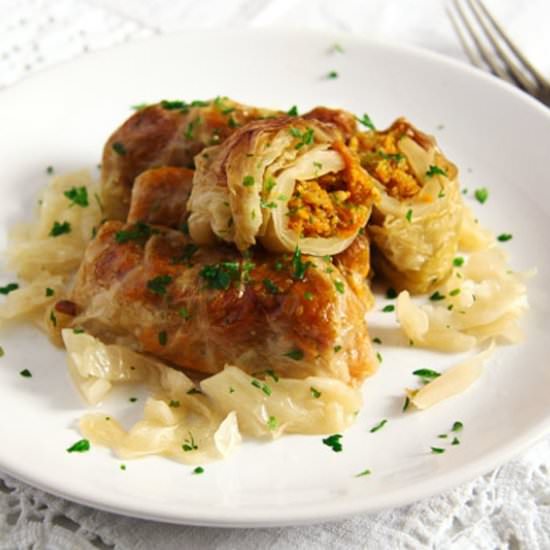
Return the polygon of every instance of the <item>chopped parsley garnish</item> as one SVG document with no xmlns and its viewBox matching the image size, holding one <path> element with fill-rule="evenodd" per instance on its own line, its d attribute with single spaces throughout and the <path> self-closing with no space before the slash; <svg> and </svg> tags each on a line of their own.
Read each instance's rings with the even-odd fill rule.
<svg viewBox="0 0 550 550">
<path fill-rule="evenodd" d="M 49 235 L 55 237 L 65 234 L 69 234 L 71 230 L 71 226 L 69 222 L 65 221 L 61 223 L 57 222 L 59 221 L 54 221 L 54 223 L 51 230 L 50 231 Z"/>
<path fill-rule="evenodd" d="M 272 209 L 277 208 L 277 204 L 274 202 L 267 202 L 263 200 L 261 200 L 260 203 L 261 208 L 268 209 Z"/>
<path fill-rule="evenodd" d="M 371 130 L 376 130 L 376 127 L 367 113 L 364 113 L 362 118 L 360 118 L 356 117 L 357 120 L 363 125 Z"/>
<path fill-rule="evenodd" d="M 126 155 L 127 151 L 123 143 L 119 142 L 113 142 L 112 147 L 113 151 L 122 156 Z"/>
<path fill-rule="evenodd" d="M 184 319 L 184 320 L 188 320 L 191 318 L 191 314 L 190 313 L 186 307 L 181 307 L 178 312 L 180 317 Z"/>
<path fill-rule="evenodd" d="M 167 332 L 165 331 L 160 331 L 158 334 L 158 341 L 161 346 L 166 346 L 168 337 L 167 336 Z"/>
<path fill-rule="evenodd" d="M 185 439 L 183 444 L 182 445 L 182 449 L 184 452 L 188 452 L 193 451 L 198 449 L 198 447 L 191 432 L 187 432 L 189 433 L 189 438 Z"/>
<path fill-rule="evenodd" d="M 339 76 L 337 72 L 333 70 L 333 71 L 328 72 L 325 77 L 325 78 L 330 80 L 331 79 L 335 79 Z"/>
<path fill-rule="evenodd" d="M 511 234 L 507 234 L 503 233 L 505 234 L 501 234 L 497 237 L 498 241 L 503 242 L 504 242 L 508 241 L 512 239 L 512 235 Z"/>
<path fill-rule="evenodd" d="M 377 352 L 376 354 L 378 362 L 381 363 L 383 362 L 383 358 L 381 354 L 379 353 L 381 352 Z"/>
<path fill-rule="evenodd" d="M 183 110 L 187 111 L 188 110 L 188 106 L 186 102 L 185 101 L 177 100 L 162 100 L 160 103 L 161 107 L 162 107 L 167 110 Z"/>
<path fill-rule="evenodd" d="M 90 449 L 90 443 L 88 439 L 81 439 L 65 450 L 69 453 L 76 452 L 80 452 L 80 453 L 89 451 Z"/>
<path fill-rule="evenodd" d="M 462 257 L 457 257 L 453 259 L 453 266 L 458 267 L 459 267 L 463 266 L 464 262 L 464 258 Z"/>
<path fill-rule="evenodd" d="M 446 450 L 442 448 L 432 447 L 431 446 L 431 450 L 433 454 L 443 454 L 445 451 Z"/>
<path fill-rule="evenodd" d="M 253 186 L 255 182 L 255 181 L 253 177 L 254 176 L 248 175 L 244 177 L 242 182 L 243 186 L 248 187 Z"/>
<path fill-rule="evenodd" d="M 174 264 L 184 264 L 190 267 L 193 265 L 191 260 L 193 256 L 199 249 L 197 245 L 193 243 L 187 243 L 184 247 L 180 256 L 174 258 L 170 261 Z"/>
<path fill-rule="evenodd" d="M 410 224 L 412 221 L 412 216 L 413 212 L 412 209 L 409 209 L 406 214 L 405 217 Z"/>
<path fill-rule="evenodd" d="M 321 397 L 322 393 L 320 391 L 313 387 L 310 387 L 310 391 L 313 398 L 317 399 Z"/>
<path fill-rule="evenodd" d="M 382 312 L 393 312 L 395 310 L 395 306 L 392 304 L 388 304 L 390 305 L 386 305 L 382 310 Z"/>
<path fill-rule="evenodd" d="M 299 115 L 297 106 L 295 105 L 294 105 L 287 111 L 287 115 L 292 116 L 297 116 Z"/>
<path fill-rule="evenodd" d="M 276 417 L 274 416 L 269 416 L 269 418 L 266 424 L 269 429 L 273 431 L 274 429 L 275 431 L 278 426 L 278 422 Z"/>
<path fill-rule="evenodd" d="M 463 423 L 459 421 L 455 421 L 451 429 L 452 432 L 458 432 L 462 431 L 463 427 Z"/>
<path fill-rule="evenodd" d="M 138 398 L 136 397 L 130 397 L 129 400 L 129 402 L 134 403 L 138 401 Z"/>
<path fill-rule="evenodd" d="M 389 154 L 383 151 L 384 150 L 379 150 L 378 152 L 379 156 L 380 156 L 385 160 L 391 161 L 398 162 L 404 158 L 404 156 L 400 153 L 393 154 Z"/>
<path fill-rule="evenodd" d="M 198 117 L 193 120 L 193 121 L 189 122 L 185 131 L 184 136 L 187 140 L 192 140 L 193 138 L 195 127 L 201 123 L 201 119 L 202 118 Z"/>
<path fill-rule="evenodd" d="M 176 408 L 180 406 L 180 401 L 178 400 L 170 400 L 169 405 L 169 407 L 174 408 Z"/>
<path fill-rule="evenodd" d="M 387 419 L 383 419 L 383 420 L 369 430 L 371 432 L 369 433 L 374 433 L 378 431 L 383 428 L 386 423 L 387 423 Z"/>
<path fill-rule="evenodd" d="M 271 177 L 267 177 L 264 183 L 264 188 L 267 193 L 271 192 L 271 191 L 276 185 L 276 181 Z"/>
<path fill-rule="evenodd" d="M 219 264 L 207 265 L 198 273 L 206 282 L 208 288 L 222 290 L 226 290 L 230 287 L 232 280 L 238 280 L 239 276 L 239 262 L 220 262 Z"/>
<path fill-rule="evenodd" d="M 228 120 L 228 126 L 231 128 L 235 128 L 239 127 L 239 125 L 236 121 L 231 115 Z"/>
<path fill-rule="evenodd" d="M 280 293 L 279 289 L 276 285 L 271 279 L 266 278 L 263 280 L 263 284 L 268 293 L 274 295 Z"/>
<path fill-rule="evenodd" d="M 125 471 L 126 471 L 126 467 L 127 468 L 125 464 L 120 464 L 120 470 Z"/>
<path fill-rule="evenodd" d="M 380 338 L 376 337 L 374 339 L 373 337 L 373 342 L 378 344 L 382 344 L 382 342 Z"/>
<path fill-rule="evenodd" d="M 2 346 L 0 346 L 0 357 L 3 357 L 5 354 L 5 352 Z"/>
<path fill-rule="evenodd" d="M 313 143 L 314 139 L 314 132 L 313 128 L 307 128 L 303 133 L 297 128 L 290 128 L 289 133 L 294 137 L 299 139 L 300 141 L 296 144 L 295 149 L 299 149 L 305 145 L 309 145 Z"/>
<path fill-rule="evenodd" d="M 345 51 L 343 47 L 340 44 L 336 43 L 332 45 L 330 49 L 331 52 L 344 53 Z"/>
<path fill-rule="evenodd" d="M 313 293 L 309 291 L 305 291 L 304 294 L 304 299 L 308 301 L 312 301 L 314 297 L 314 295 Z"/>
<path fill-rule="evenodd" d="M 479 203 L 484 204 L 488 198 L 489 193 L 487 189 L 485 188 L 475 189 L 474 194 L 475 197 Z"/>
<path fill-rule="evenodd" d="M 427 169 L 426 176 L 428 177 L 432 177 L 435 175 L 441 175 L 447 177 L 448 177 L 448 175 L 446 171 L 439 167 L 434 165 L 430 165 L 428 171 Z"/>
<path fill-rule="evenodd" d="M 425 369 L 419 369 L 415 370 L 412 374 L 420 377 L 427 380 L 432 380 L 442 375 L 441 374 L 441 373 L 433 370 L 424 368 Z"/>
<path fill-rule="evenodd" d="M 168 275 L 160 275 L 152 279 L 147 282 L 147 288 L 152 292 L 161 296 L 167 293 L 167 287 L 173 280 L 172 276 Z"/>
<path fill-rule="evenodd" d="M 54 327 L 57 326 L 57 320 L 55 314 L 53 310 L 51 310 L 49 318 Z"/>
<path fill-rule="evenodd" d="M 251 382 L 251 385 L 261 390 L 265 395 L 270 396 L 271 396 L 272 392 L 271 388 L 266 384 L 254 378 Z"/>
<path fill-rule="evenodd" d="M 46 173 L 49 175 L 53 174 L 54 170 L 53 165 L 52 167 L 51 165 L 46 168 Z"/>
<path fill-rule="evenodd" d="M 71 202 L 71 206 L 76 205 L 83 207 L 87 207 L 89 205 L 88 196 L 88 192 L 86 187 L 82 186 L 83 187 L 74 187 L 69 190 L 64 192 L 64 196 L 68 198 Z"/>
<path fill-rule="evenodd" d="M 146 224 L 142 222 L 137 222 L 132 229 L 126 230 L 117 231 L 115 235 L 115 239 L 118 244 L 123 244 L 129 241 L 135 240 L 148 239 L 153 233 L 150 227 Z"/>
<path fill-rule="evenodd" d="M 292 277 L 296 280 L 303 280 L 306 272 L 309 267 L 313 265 L 312 262 L 308 261 L 304 263 L 302 260 L 301 250 L 297 247 L 296 248 L 292 258 L 292 262 L 293 272 Z"/>
<path fill-rule="evenodd" d="M 342 435 L 340 434 L 334 434 L 322 440 L 322 443 L 330 447 L 331 447 L 334 452 L 340 452 L 344 449 L 343 448 L 341 441 Z"/>
<path fill-rule="evenodd" d="M 203 467 L 199 466 L 198 466 L 194 468 L 193 473 L 193 474 L 198 475 L 203 474 L 205 470 L 204 469 Z"/>
<path fill-rule="evenodd" d="M 46 297 L 50 297 L 54 295 L 54 290 L 52 288 L 48 287 L 45 290 L 45 295 Z"/>
<path fill-rule="evenodd" d="M 398 295 L 396 290 L 394 288 L 390 287 L 387 291 L 386 294 L 386 298 L 389 299 L 395 299 L 397 296 Z"/>
<path fill-rule="evenodd" d="M 441 439 L 445 439 L 449 436 L 446 434 L 439 434 L 437 437 Z"/>
<path fill-rule="evenodd" d="M 461 290 L 460 288 L 456 288 L 449 292 L 449 295 L 454 297 L 460 294 Z"/>
<path fill-rule="evenodd" d="M 145 103 L 138 103 L 140 104 L 135 104 L 130 107 L 132 110 L 137 111 L 141 111 L 149 106 L 149 104 Z M 162 106 L 162 101 L 161 104 Z"/>
<path fill-rule="evenodd" d="M 428 298 L 432 301 L 437 301 L 444 300 L 445 298 L 445 296 L 440 293 L 438 292 L 440 291 L 436 291 Z"/>
<path fill-rule="evenodd" d="M 451 445 L 458 445 L 460 444 L 460 440 L 456 437 L 454 437 L 451 443 Z"/>
<path fill-rule="evenodd" d="M 336 280 L 335 282 L 334 280 L 334 285 L 336 289 L 340 294 L 344 294 L 345 288 L 345 286 L 343 282 L 341 281 Z"/>
<path fill-rule="evenodd" d="M 8 283 L 8 284 L 2 287 L 0 287 L 0 294 L 6 295 L 18 289 L 20 284 L 16 283 Z"/>
<path fill-rule="evenodd" d="M 335 345 L 333 349 L 335 353 L 337 353 L 342 350 L 342 346 L 340 345 Z"/>
<path fill-rule="evenodd" d="M 32 373 L 27 369 L 21 370 L 19 374 L 23 377 L 29 378 L 32 377 Z"/>
<path fill-rule="evenodd" d="M 304 358 L 304 351 L 299 348 L 295 348 L 284 354 L 284 356 L 288 357 L 296 361 L 301 360 Z"/>
<path fill-rule="evenodd" d="M 361 472 L 355 475 L 356 478 L 361 477 L 367 476 L 371 474 L 371 470 L 367 469 L 366 469 Z"/>
<path fill-rule="evenodd" d="M 406 397 L 402 408 L 402 412 L 406 412 L 410 404 L 410 399 L 407 395 Z"/>
</svg>

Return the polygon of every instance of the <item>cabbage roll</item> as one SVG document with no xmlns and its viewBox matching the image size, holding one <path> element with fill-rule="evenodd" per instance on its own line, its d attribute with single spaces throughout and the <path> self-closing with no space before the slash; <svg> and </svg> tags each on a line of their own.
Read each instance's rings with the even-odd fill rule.
<svg viewBox="0 0 550 550">
<path fill-rule="evenodd" d="M 346 138 L 339 125 L 301 117 L 282 117 L 252 122 L 239 129 L 221 145 L 207 149 L 195 158 L 196 168 L 193 187 L 188 206 L 190 212 L 189 227 L 193 240 L 202 245 L 212 245 L 219 240 L 234 243 L 242 252 L 259 241 L 265 248 L 274 252 L 291 252 L 298 246 L 304 253 L 320 256 L 337 254 L 351 244 L 368 219 L 377 193 L 372 179 L 361 166 L 358 159 L 343 142 Z"/>
<path fill-rule="evenodd" d="M 258 251 L 243 257 L 231 247 L 199 248 L 182 232 L 141 223 L 126 225 L 116 220 L 104 223 L 87 249 L 70 298 L 75 315 L 70 326 L 81 328 L 108 344 L 120 344 L 153 356 L 174 366 L 207 374 L 219 372 L 228 364 L 236 365 L 251 374 L 268 370 L 285 377 L 327 376 L 354 385 L 375 371 L 376 366 L 365 320 L 366 307 L 347 283 L 345 278 L 331 260 L 302 255 L 300 251 L 278 256 Z"/>
<path fill-rule="evenodd" d="M 152 167 L 167 166 L 180 166 L 192 168 L 194 156 L 207 146 L 221 143 L 240 126 L 252 120 L 277 115 L 275 111 L 246 106 L 225 98 L 219 98 L 209 101 L 195 101 L 188 103 L 181 101 L 165 101 L 140 109 L 124 122 L 109 138 L 104 147 L 102 165 L 102 198 L 107 219 L 126 220 L 132 188 L 135 179 L 140 173 Z"/>
<path fill-rule="evenodd" d="M 453 258 L 457 250 L 463 207 L 459 186 L 457 168 L 439 151 L 434 138 L 419 131 L 406 120 L 400 117 L 388 130 L 378 132 L 374 131 L 358 135 L 356 145 L 359 150 L 362 164 L 376 180 L 382 198 L 375 205 L 369 224 L 369 232 L 374 246 L 373 263 L 375 269 L 388 279 L 396 289 L 420 293 L 427 292 L 441 284 L 451 272 Z"/>
</svg>

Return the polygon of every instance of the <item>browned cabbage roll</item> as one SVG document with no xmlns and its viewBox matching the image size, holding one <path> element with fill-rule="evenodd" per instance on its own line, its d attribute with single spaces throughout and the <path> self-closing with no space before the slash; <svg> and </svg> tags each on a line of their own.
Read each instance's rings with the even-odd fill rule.
<svg viewBox="0 0 550 550">
<path fill-rule="evenodd" d="M 102 197 L 106 218 L 125 220 L 128 212 L 132 186 L 136 177 L 148 168 L 171 165 L 176 166 L 193 167 L 193 157 L 206 146 L 221 143 L 238 127 L 252 120 L 277 115 L 275 111 L 246 106 L 225 98 L 219 98 L 209 101 L 195 101 L 188 103 L 181 101 L 164 101 L 139 110 L 124 122 L 110 137 L 104 147 L 102 165 Z"/>
<path fill-rule="evenodd" d="M 457 250 L 463 207 L 456 166 L 445 157 L 438 148 L 434 138 L 421 132 L 401 117 L 385 131 L 374 131 L 357 135 L 351 146 L 359 151 L 362 164 L 376 179 L 381 198 L 376 204 L 368 226 L 374 247 L 373 264 L 377 272 L 383 274 L 398 291 L 405 289 L 415 293 L 427 292 L 441 284 L 451 272 L 453 258 Z"/>
<path fill-rule="evenodd" d="M 104 224 L 88 248 L 78 274 L 70 300 L 76 305 L 77 316 L 72 323 L 107 343 L 118 343 L 154 356 L 175 366 L 209 374 L 221 371 L 225 364 L 235 364 L 250 373 L 271 369 L 283 377 L 302 378 L 312 375 L 331 377 L 353 385 L 374 372 L 376 367 L 365 319 L 366 308 L 329 258 L 321 259 L 299 254 L 273 256 L 259 250 L 245 259 L 230 247 L 199 248 L 180 232 L 141 223 L 129 225 L 113 221 Z"/>
<path fill-rule="evenodd" d="M 283 117 L 252 122 L 237 131 L 220 146 L 209 148 L 195 158 L 196 170 L 193 188 L 188 206 L 190 212 L 189 227 L 193 240 L 204 245 L 214 244 L 218 238 L 233 243 L 242 251 L 258 242 L 273 252 L 292 252 L 298 246 L 304 253 L 321 256 L 337 254 L 350 245 L 369 217 L 373 201 L 377 195 L 372 179 L 360 165 L 358 159 L 344 143 L 345 137 L 339 125 L 301 117 Z"/>
</svg>

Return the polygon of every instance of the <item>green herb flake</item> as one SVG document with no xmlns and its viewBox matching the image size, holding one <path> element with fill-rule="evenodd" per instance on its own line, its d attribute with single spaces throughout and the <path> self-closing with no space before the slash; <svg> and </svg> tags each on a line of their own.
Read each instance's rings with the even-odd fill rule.
<svg viewBox="0 0 550 550">
<path fill-rule="evenodd" d="M 378 431 L 384 427 L 387 422 L 387 419 L 384 419 L 370 429 L 369 431 L 370 433 L 374 433 Z"/>
<path fill-rule="evenodd" d="M 236 390 L 232 387 L 229 388 L 229 393 L 234 393 L 235 391 Z"/>
<path fill-rule="evenodd" d="M 151 236 L 153 232 L 150 227 L 146 224 L 142 222 L 138 222 L 132 229 L 126 230 L 117 231 L 115 235 L 115 239 L 118 244 L 123 244 L 132 241 L 136 240 L 147 239 Z"/>
<path fill-rule="evenodd" d="M 356 478 L 363 477 L 367 476 L 371 474 L 371 470 L 370 469 L 366 469 L 361 472 L 355 475 Z"/>
<path fill-rule="evenodd" d="M 115 142 L 112 144 L 112 148 L 114 152 L 121 156 L 127 155 L 127 151 L 123 143 L 119 142 Z"/>
<path fill-rule="evenodd" d="M 293 105 L 287 112 L 287 115 L 290 116 L 298 116 L 299 114 L 297 105 Z"/>
<path fill-rule="evenodd" d="M 21 370 L 19 374 L 23 377 L 28 378 L 32 377 L 32 373 L 27 369 Z"/>
<path fill-rule="evenodd" d="M 337 353 L 342 350 L 342 346 L 340 345 L 335 345 L 333 349 L 335 353 Z"/>
<path fill-rule="evenodd" d="M 444 295 L 438 292 L 440 291 L 436 291 L 428 298 L 432 301 L 440 301 L 445 299 L 445 295 Z"/>
<path fill-rule="evenodd" d="M 274 416 L 269 416 L 268 420 L 267 420 L 266 424 L 269 430 L 273 431 L 277 429 L 278 425 L 278 421 L 276 417 Z"/>
<path fill-rule="evenodd" d="M 180 407 L 180 401 L 178 400 L 170 400 L 169 405 L 169 407 L 173 408 L 177 408 Z"/>
<path fill-rule="evenodd" d="M 5 354 L 5 352 L 2 346 L 0 346 L 0 357 L 3 357 Z"/>
<path fill-rule="evenodd" d="M 383 362 L 383 358 L 381 354 L 379 353 L 381 352 L 377 352 L 376 354 L 378 362 L 381 363 Z"/>
<path fill-rule="evenodd" d="M 338 43 L 334 43 L 331 47 L 330 50 L 331 52 L 340 53 L 345 53 L 345 51 L 343 47 Z"/>
<path fill-rule="evenodd" d="M 88 439 L 81 439 L 66 449 L 66 452 L 71 453 L 76 452 L 83 453 L 81 452 L 86 452 L 90 450 L 90 443 Z"/>
<path fill-rule="evenodd" d="M 125 464 L 120 464 L 119 468 L 121 469 L 119 470 L 126 471 L 127 468 Z"/>
<path fill-rule="evenodd" d="M 395 299 L 398 295 L 397 291 L 393 288 L 391 287 L 387 290 L 386 294 L 386 298 L 389 299 Z"/>
<path fill-rule="evenodd" d="M 49 165 L 51 166 L 47 166 L 46 171 L 46 172 L 48 175 L 52 175 L 54 173 L 54 169 L 53 166 Z"/>
<path fill-rule="evenodd" d="M 374 339 L 373 337 L 373 342 L 377 344 L 382 344 L 382 342 L 380 338 L 376 337 Z"/>
<path fill-rule="evenodd" d="M 147 289 L 156 294 L 161 296 L 166 295 L 167 291 L 167 286 L 172 283 L 173 279 L 171 275 L 160 275 L 155 277 L 147 282 Z"/>
<path fill-rule="evenodd" d="M 299 348 L 295 348 L 284 354 L 284 356 L 288 357 L 296 361 L 301 360 L 304 358 L 304 351 Z"/>
<path fill-rule="evenodd" d="M 49 317 L 50 321 L 54 327 L 57 326 L 57 319 L 55 314 L 53 310 L 50 311 L 50 315 Z"/>
<path fill-rule="evenodd" d="M 240 277 L 240 266 L 238 262 L 234 261 L 229 261 L 227 262 L 220 262 L 219 264 L 207 265 L 199 272 L 199 275 L 206 281 L 207 287 L 211 289 L 226 290 L 230 287 L 232 281 L 237 281 Z"/>
<path fill-rule="evenodd" d="M 498 241 L 502 242 L 506 242 L 512 239 L 513 238 L 511 234 L 510 234 L 502 233 L 504 234 L 500 234 L 497 238 Z"/>
<path fill-rule="evenodd" d="M 160 103 L 161 107 L 167 110 L 186 110 L 186 112 L 189 108 L 188 104 L 184 101 L 178 100 L 162 100 Z"/>
<path fill-rule="evenodd" d="M 460 294 L 461 290 L 460 288 L 458 288 L 451 290 L 449 293 L 450 296 L 456 296 Z"/>
<path fill-rule="evenodd" d="M 267 202 L 262 199 L 260 202 L 260 207 L 266 209 L 273 209 L 277 208 L 277 204 L 275 202 L 271 201 L 272 202 Z"/>
<path fill-rule="evenodd" d="M 12 292 L 18 289 L 20 284 L 16 283 L 8 283 L 8 284 L 2 287 L 0 287 L 0 294 L 5 295 L 7 295 Z"/>
<path fill-rule="evenodd" d="M 54 290 L 51 288 L 50 287 L 46 287 L 45 291 L 45 295 L 46 297 L 50 297 L 54 295 Z M 1 288 L 0 290 L 1 292 Z"/>
<path fill-rule="evenodd" d="M 313 387 L 310 387 L 310 391 L 313 398 L 317 399 L 321 397 L 322 393 L 320 391 Z"/>
<path fill-rule="evenodd" d="M 270 396 L 271 396 L 272 392 L 271 388 L 266 384 L 256 379 L 252 379 L 251 384 L 253 386 L 261 390 L 265 395 Z"/>
<path fill-rule="evenodd" d="M 331 448 L 335 452 L 340 452 L 344 449 L 342 445 L 341 440 L 343 436 L 340 434 L 335 434 L 323 439 L 322 438 L 322 443 L 326 445 Z"/>
<path fill-rule="evenodd" d="M 445 449 L 436 447 L 430 447 L 432 453 L 435 454 L 441 454 L 445 453 Z"/>
<path fill-rule="evenodd" d="M 326 79 L 330 80 L 338 78 L 338 76 L 339 76 L 337 72 L 333 70 L 334 71 L 329 71 L 325 76 Z"/>
<path fill-rule="evenodd" d="M 370 117 L 367 113 L 364 113 L 362 118 L 360 118 L 356 117 L 357 120 L 364 126 L 375 132 L 376 128 Z"/>
<path fill-rule="evenodd" d="M 432 380 L 442 375 L 441 374 L 441 373 L 431 369 L 422 368 L 424 369 L 419 369 L 415 370 L 412 374 L 428 380 Z"/>
<path fill-rule="evenodd" d="M 455 421 L 451 429 L 452 432 L 458 432 L 462 431 L 463 427 L 463 423 L 459 421 Z"/>
<path fill-rule="evenodd" d="M 56 237 L 61 235 L 70 233 L 71 229 L 71 226 L 69 222 L 65 221 L 61 223 L 57 221 L 54 221 L 52 228 L 49 233 L 49 236 Z"/>
<path fill-rule="evenodd" d="M 255 181 L 253 177 L 254 176 L 248 175 L 244 177 L 242 182 L 243 186 L 248 187 L 250 187 L 254 185 Z"/>
<path fill-rule="evenodd" d="M 436 175 L 440 175 L 448 178 L 448 175 L 446 171 L 439 167 L 434 165 L 430 165 L 425 175 L 428 177 L 432 177 Z"/>
<path fill-rule="evenodd" d="M 454 445 L 458 445 L 460 444 L 460 440 L 456 437 L 454 437 L 451 443 L 451 445 L 456 446 Z"/>
<path fill-rule="evenodd" d="M 138 398 L 136 397 L 130 397 L 129 400 L 129 402 L 134 403 L 138 401 Z"/>
<path fill-rule="evenodd" d="M 199 475 L 204 473 L 204 468 L 200 466 L 198 466 L 194 468 L 193 473 L 195 475 Z"/>
<path fill-rule="evenodd" d="M 73 329 L 73 333 L 79 335 L 77 334 L 81 334 L 85 333 L 85 330 L 82 328 L 81 328 L 78 327 Z"/>
<path fill-rule="evenodd" d="M 487 201 L 489 194 L 488 190 L 485 188 L 479 188 L 474 191 L 474 196 L 479 203 L 483 204 Z"/>
<path fill-rule="evenodd" d="M 343 282 L 341 281 L 336 280 L 335 282 L 334 280 L 334 285 L 336 289 L 340 294 L 344 294 L 345 288 L 345 286 Z"/>
<path fill-rule="evenodd" d="M 445 439 L 449 436 L 446 434 L 439 434 L 437 437 L 441 439 Z"/>
<path fill-rule="evenodd" d="M 388 312 L 392 312 L 395 310 L 395 306 L 392 304 L 388 304 L 390 305 L 386 305 L 381 311 L 386 313 Z"/>
<path fill-rule="evenodd" d="M 178 313 L 181 318 L 185 320 L 189 320 L 191 319 L 191 315 L 189 311 L 186 307 L 181 307 L 178 312 Z"/>
<path fill-rule="evenodd" d="M 185 439 L 183 444 L 182 445 L 182 450 L 185 452 L 190 452 L 196 450 L 198 450 L 198 447 L 191 432 L 187 432 L 189 433 L 189 438 Z"/>
<path fill-rule="evenodd" d="M 160 331 L 158 334 L 158 341 L 161 346 L 166 346 L 168 338 L 167 333 L 166 331 Z"/>
<path fill-rule="evenodd" d="M 305 262 L 302 261 L 302 257 L 300 249 L 296 246 L 292 259 L 293 274 L 292 275 L 295 280 L 303 280 L 305 276 L 307 269 L 313 264 L 309 261 Z"/>
<path fill-rule="evenodd" d="M 402 408 L 402 412 L 406 412 L 409 407 L 410 403 L 410 399 L 407 395 L 406 397 Z"/>
<path fill-rule="evenodd" d="M 453 266 L 458 267 L 459 267 L 463 266 L 464 262 L 464 258 L 462 257 L 455 257 L 453 260 Z"/>
<path fill-rule="evenodd" d="M 412 221 L 412 217 L 413 213 L 412 209 L 409 209 L 406 214 L 405 217 L 410 224 Z"/>
<path fill-rule="evenodd" d="M 312 292 L 308 291 L 307 291 L 305 292 L 304 293 L 304 299 L 308 301 L 312 301 L 314 299 L 314 295 Z"/>
<path fill-rule="evenodd" d="M 64 196 L 71 201 L 71 206 L 76 205 L 83 207 L 88 207 L 89 205 L 87 188 L 83 186 L 79 187 L 74 187 L 69 190 L 64 192 Z"/>
</svg>

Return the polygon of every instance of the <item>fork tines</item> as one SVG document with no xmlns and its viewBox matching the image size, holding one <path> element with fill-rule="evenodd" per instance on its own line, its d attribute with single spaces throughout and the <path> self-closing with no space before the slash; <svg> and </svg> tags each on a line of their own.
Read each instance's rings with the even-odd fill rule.
<svg viewBox="0 0 550 550">
<path fill-rule="evenodd" d="M 453 9 L 447 7 L 447 13 L 465 52 L 473 64 L 481 68 L 488 68 L 495 75 L 520 87 L 530 94 L 541 99 L 549 93 L 550 85 L 506 34 L 500 25 L 487 9 L 481 0 L 452 0 Z"/>
</svg>

